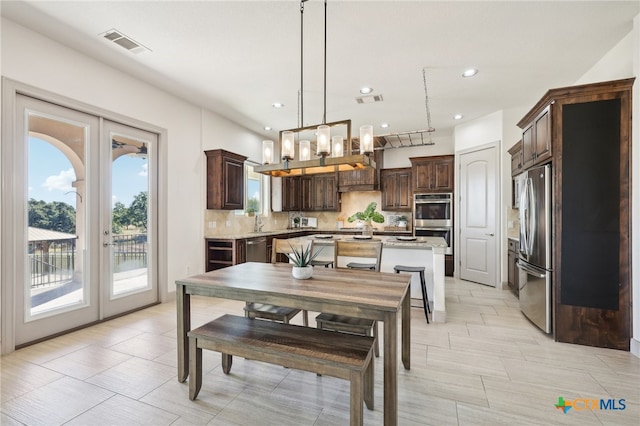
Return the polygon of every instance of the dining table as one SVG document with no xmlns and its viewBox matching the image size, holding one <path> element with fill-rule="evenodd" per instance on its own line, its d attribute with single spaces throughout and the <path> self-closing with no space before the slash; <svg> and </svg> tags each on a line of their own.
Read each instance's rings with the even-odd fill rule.
<svg viewBox="0 0 640 426">
<path fill-rule="evenodd" d="M 315 268 L 310 279 L 295 279 L 292 275 L 292 265 L 284 263 L 269 263 L 247 262 L 176 280 L 178 375 L 178 381 L 183 382 L 187 379 L 189 360 L 187 333 L 191 330 L 191 313 L 190 296 L 194 295 L 277 305 L 312 311 L 370 319 L 383 322 L 384 402 L 384 425 L 392 426 L 397 424 L 398 412 L 398 323 L 401 322 L 401 359 L 405 370 L 410 370 L 410 275 L 341 269 Z"/>
</svg>

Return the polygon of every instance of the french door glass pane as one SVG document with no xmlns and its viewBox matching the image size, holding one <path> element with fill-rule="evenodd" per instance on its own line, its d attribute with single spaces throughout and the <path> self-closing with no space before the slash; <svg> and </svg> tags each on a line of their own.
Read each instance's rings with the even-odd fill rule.
<svg viewBox="0 0 640 426">
<path fill-rule="evenodd" d="M 119 135 L 112 132 L 111 139 L 112 164 L 111 169 L 111 272 L 112 279 L 111 296 L 116 297 L 134 292 L 146 290 L 150 288 L 148 269 L 149 247 L 148 233 L 149 219 L 148 198 L 149 190 L 148 165 L 148 142 L 134 139 L 125 135 Z"/>
<path fill-rule="evenodd" d="M 84 266 L 84 256 L 86 249 L 85 203 L 86 199 L 84 182 L 86 160 L 85 156 L 87 127 L 46 116 L 31 113 L 27 116 L 29 121 L 28 158 L 28 242 L 27 248 L 28 272 L 25 287 L 25 312 L 27 319 L 56 311 L 73 309 L 87 304 L 86 272 Z M 38 132 L 47 128 L 47 134 Z"/>
</svg>

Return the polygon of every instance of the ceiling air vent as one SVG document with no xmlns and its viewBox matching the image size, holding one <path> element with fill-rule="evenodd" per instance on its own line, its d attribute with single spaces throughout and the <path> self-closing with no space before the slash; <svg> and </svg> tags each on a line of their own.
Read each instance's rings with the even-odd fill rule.
<svg viewBox="0 0 640 426">
<path fill-rule="evenodd" d="M 136 54 L 145 51 L 151 51 L 149 49 L 125 35 L 121 32 L 114 29 L 112 29 L 102 34 L 101 34 L 104 38 L 122 47 L 131 52 Z"/>
<path fill-rule="evenodd" d="M 372 95 L 368 96 L 356 97 L 355 99 L 358 104 L 362 104 L 378 102 L 384 101 L 382 95 Z"/>
</svg>

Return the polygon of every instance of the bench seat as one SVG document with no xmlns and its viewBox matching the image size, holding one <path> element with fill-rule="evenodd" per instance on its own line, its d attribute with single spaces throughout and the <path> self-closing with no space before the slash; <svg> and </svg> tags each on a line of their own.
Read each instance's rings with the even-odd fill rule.
<svg viewBox="0 0 640 426">
<path fill-rule="evenodd" d="M 319 329 L 252 319 L 230 315 L 223 316 L 189 332 L 189 399 L 195 400 L 202 386 L 202 348 L 222 353 L 223 373 L 229 374 L 232 364 L 232 357 L 236 356 L 344 379 L 350 380 L 350 425 L 363 425 L 363 399 L 369 409 L 373 411 L 373 396 L 374 368 L 372 360 L 374 338 L 370 337 L 343 334 Z"/>
</svg>

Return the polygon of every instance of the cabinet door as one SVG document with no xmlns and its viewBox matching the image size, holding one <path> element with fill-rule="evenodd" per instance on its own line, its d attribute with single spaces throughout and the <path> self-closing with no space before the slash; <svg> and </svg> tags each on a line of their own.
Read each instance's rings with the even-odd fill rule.
<svg viewBox="0 0 640 426">
<path fill-rule="evenodd" d="M 414 187 L 415 191 L 419 192 L 432 191 L 432 180 L 434 163 L 431 161 L 423 161 L 419 163 L 416 163 L 413 167 L 414 181 L 415 185 Z"/>
<path fill-rule="evenodd" d="M 396 176 L 397 182 L 397 199 L 396 206 L 397 210 L 410 211 L 412 207 L 411 175 L 411 169 L 404 171 L 398 172 Z"/>
<path fill-rule="evenodd" d="M 534 164 L 535 156 L 534 137 L 533 135 L 534 131 L 534 127 L 532 122 L 531 124 L 524 128 L 522 136 L 523 148 L 522 154 L 523 156 L 523 169 L 527 169 Z"/>
<path fill-rule="evenodd" d="M 309 211 L 313 210 L 313 178 L 308 176 L 300 177 L 300 211 Z"/>
<path fill-rule="evenodd" d="M 391 210 L 395 208 L 397 204 L 396 197 L 396 191 L 398 184 L 398 175 L 395 171 L 385 170 L 381 170 L 381 183 L 382 191 L 381 196 L 382 210 Z"/>
<path fill-rule="evenodd" d="M 240 210 L 244 208 L 244 163 L 229 158 L 223 157 L 223 166 L 224 174 L 223 178 L 224 186 L 223 196 L 224 202 L 222 208 L 225 209 Z"/>
<path fill-rule="evenodd" d="M 535 130 L 534 135 L 535 145 L 535 163 L 537 164 L 541 163 L 550 158 L 552 153 L 551 140 L 551 117 L 550 110 L 551 106 L 548 106 L 534 121 Z"/>
<path fill-rule="evenodd" d="M 452 155 L 450 158 L 445 158 L 434 161 L 433 171 L 432 190 L 445 192 L 449 191 L 453 191 L 454 163 Z"/>
<path fill-rule="evenodd" d="M 300 210 L 300 177 L 287 177 L 283 178 L 282 185 L 282 211 L 296 211 Z"/>
<path fill-rule="evenodd" d="M 329 211 L 338 211 L 340 210 L 338 201 L 337 182 L 335 175 L 331 175 L 324 178 L 325 186 L 325 205 L 324 210 Z"/>
</svg>

